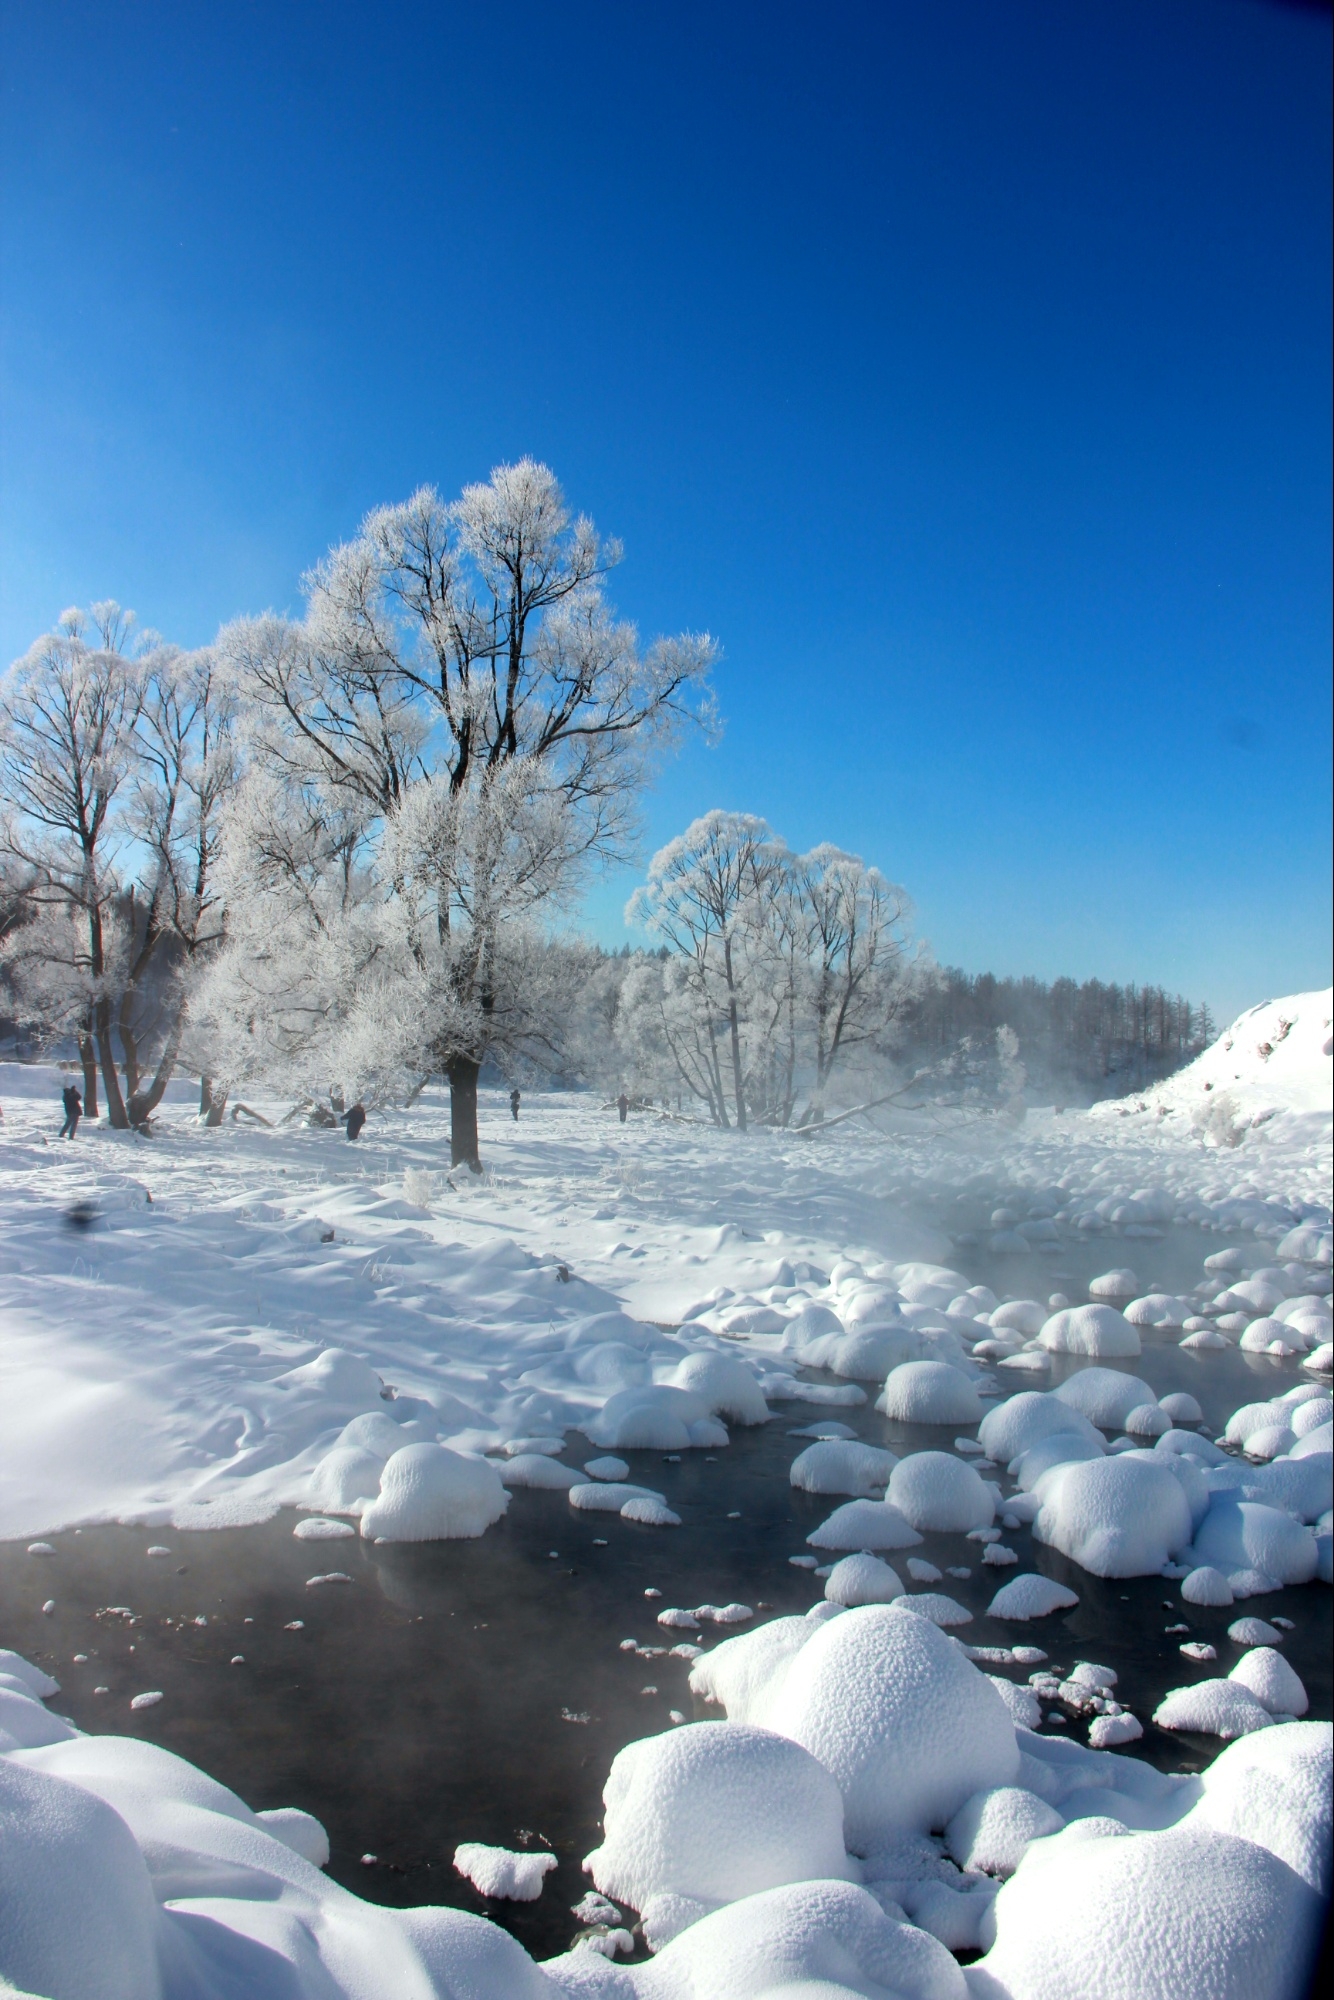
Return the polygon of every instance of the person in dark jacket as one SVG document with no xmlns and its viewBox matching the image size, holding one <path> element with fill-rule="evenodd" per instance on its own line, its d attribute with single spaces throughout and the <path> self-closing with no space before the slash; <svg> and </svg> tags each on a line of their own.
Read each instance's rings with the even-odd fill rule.
<svg viewBox="0 0 1334 2000">
<path fill-rule="evenodd" d="M 75 1135 L 82 1114 L 83 1106 L 80 1094 L 76 1087 L 71 1084 L 64 1087 L 62 1094 L 65 1117 L 58 1136 L 72 1139 Z"/>
<path fill-rule="evenodd" d="M 619 1120 L 623 1125 L 626 1121 L 629 1107 L 628 1096 L 622 1091 L 617 1100 L 617 1105 Z"/>
<path fill-rule="evenodd" d="M 346 1129 L 346 1135 L 349 1141 L 356 1141 L 366 1121 L 367 1113 L 359 1100 L 346 1113 L 342 1121 Z"/>
<path fill-rule="evenodd" d="M 512 1118 L 516 1123 L 519 1118 L 521 1095 L 520 1091 L 517 1087 L 511 1090 L 509 1099 Z"/>
</svg>

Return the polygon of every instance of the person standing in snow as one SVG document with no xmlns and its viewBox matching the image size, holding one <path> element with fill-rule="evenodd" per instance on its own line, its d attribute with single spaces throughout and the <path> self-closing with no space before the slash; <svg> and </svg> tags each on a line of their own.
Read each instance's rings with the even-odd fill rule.
<svg viewBox="0 0 1334 2000">
<path fill-rule="evenodd" d="M 76 1087 L 71 1084 L 64 1087 L 62 1094 L 65 1117 L 58 1136 L 71 1139 L 75 1136 L 83 1108 L 81 1096 Z"/>
<path fill-rule="evenodd" d="M 629 1106 L 629 1099 L 623 1090 L 616 1100 L 620 1124 L 626 1123 Z"/>
<path fill-rule="evenodd" d="M 359 1100 L 346 1113 L 342 1121 L 345 1125 L 348 1141 L 356 1141 L 366 1121 L 366 1111 Z"/>
<path fill-rule="evenodd" d="M 518 1123 L 520 1109 L 521 1097 L 520 1091 L 517 1087 L 511 1090 L 509 1099 L 512 1119 Z"/>
</svg>

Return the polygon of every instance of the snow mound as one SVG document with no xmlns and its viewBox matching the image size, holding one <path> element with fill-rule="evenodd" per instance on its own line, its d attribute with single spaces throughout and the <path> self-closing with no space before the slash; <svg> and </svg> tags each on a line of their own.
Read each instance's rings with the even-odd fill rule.
<svg viewBox="0 0 1334 2000">
<path fill-rule="evenodd" d="M 1182 1582 L 1181 1593 L 1184 1602 L 1195 1606 L 1221 1608 L 1230 1607 L 1235 1600 L 1225 1574 L 1209 1565 L 1193 1568 Z"/>
<path fill-rule="evenodd" d="M 990 1682 L 931 1621 L 891 1605 L 851 1609 L 819 1626 L 793 1658 L 769 1707 L 769 1726 L 803 1745 L 833 1774 L 843 1795 L 847 1843 L 863 1853 L 902 1831 L 926 1832 L 944 1826 L 975 1791 L 1010 1782 L 1018 1771 L 1018 1752 L 1008 1711 Z"/>
<path fill-rule="evenodd" d="M 806 1538 L 811 1547 L 836 1551 L 900 1550 L 920 1544 L 922 1538 L 896 1506 L 887 1501 L 855 1500 L 837 1509 Z"/>
<path fill-rule="evenodd" d="M 1011 1465 L 1048 1435 L 1066 1433 L 1082 1437 L 1102 1450 L 1104 1441 L 1094 1425 L 1067 1401 L 1050 1392 L 1020 1391 L 987 1413 L 978 1431 L 978 1440 L 989 1458 L 1000 1464 Z"/>
<path fill-rule="evenodd" d="M 979 1422 L 985 1410 L 974 1384 L 955 1367 L 942 1361 L 921 1360 L 902 1363 L 890 1371 L 877 1406 L 887 1416 L 898 1421 L 931 1424 L 967 1424 Z"/>
<path fill-rule="evenodd" d="M 1079 1601 L 1076 1593 L 1054 1580 L 1035 1573 L 1027 1573 L 1012 1579 L 996 1592 L 988 1608 L 988 1615 L 1002 1620 L 1020 1622 L 1049 1615 L 1055 1611 L 1072 1608 Z"/>
<path fill-rule="evenodd" d="M 1203 1795 L 1181 1825 L 1203 1825 L 1223 1834 L 1239 1834 L 1282 1859 L 1324 1899 L 1331 1893 L 1331 1867 L 1334 1731 L 1329 1723 L 1296 1723 L 1280 1729 L 1248 1733 L 1226 1747 L 1203 1774 Z"/>
<path fill-rule="evenodd" d="M 496 1465 L 498 1475 L 505 1486 L 530 1489 L 568 1491 L 583 1482 L 584 1472 L 567 1466 L 547 1454 L 529 1452 L 517 1454 Z"/>
<path fill-rule="evenodd" d="M 995 1944 L 970 1972 L 970 1991 L 990 2000 L 1069 2000 L 1072 1995 L 1097 1995 L 1100 2000 L 1277 2000 L 1303 1992 L 1314 1957 L 1321 1914 L 1317 1898 L 1295 1873 L 1266 1849 L 1247 1840 L 1191 1826 L 1127 1836 L 1107 1822 L 1077 1821 L 1050 1839 L 1034 1843 L 994 1904 Z"/>
<path fill-rule="evenodd" d="M 691 1924 L 661 1951 L 650 1966 L 619 1976 L 625 1983 L 567 1989 L 624 2000 L 637 1993 L 645 2000 L 848 2000 L 855 1995 L 895 1996 L 895 2000 L 968 2000 L 965 1976 L 944 1946 L 920 1928 L 890 1918 L 866 1890 L 844 1881 L 807 1881 L 742 1899 Z M 572 1958 L 551 1967 L 558 1978 Z"/>
<path fill-rule="evenodd" d="M 1160 1728 L 1214 1735 L 1229 1740 L 1271 1725 L 1273 1718 L 1261 1702 L 1248 1690 L 1229 1679 L 1211 1678 L 1169 1692 L 1154 1713 L 1154 1721 Z"/>
<path fill-rule="evenodd" d="M 147 1868 L 132 1833 L 112 1807 L 79 1785 L 0 1756 L 0 1879 L 4 1885 L 4 1915 L 0 1922 L 0 1976 L 22 1995 L 96 1996 L 96 2000 L 163 2000 L 164 1990 L 159 1960 L 162 1921 Z"/>
<path fill-rule="evenodd" d="M 1261 1572 L 1281 1586 L 1309 1582 L 1316 1572 L 1318 1557 L 1315 1538 L 1310 1529 L 1279 1509 L 1256 1502 L 1240 1500 L 1232 1492 L 1216 1493 L 1205 1516 L 1195 1531 L 1194 1554 L 1197 1563 L 1220 1569 L 1230 1577 L 1247 1569 Z"/>
<path fill-rule="evenodd" d="M 814 1443 L 801 1452 L 793 1462 L 789 1475 L 792 1486 L 813 1494 L 871 1497 L 883 1492 L 898 1461 L 892 1453 L 854 1441 L 827 1440 Z"/>
<path fill-rule="evenodd" d="M 480 1843 L 462 1843 L 456 1847 L 453 1866 L 483 1895 L 490 1898 L 524 1901 L 535 1901 L 541 1894 L 545 1875 L 559 1864 L 552 1853 L 513 1851 Z"/>
<path fill-rule="evenodd" d="M 1059 1831 L 1066 1821 L 1049 1803 L 1022 1787 L 1006 1785 L 977 1793 L 955 1814 L 945 1829 L 945 1846 L 962 1869 L 1003 1876 L 1012 1875 L 1019 1865 L 1031 1841 Z"/>
<path fill-rule="evenodd" d="M 1090 1366 L 1079 1371 L 1051 1392 L 1056 1400 L 1085 1417 L 1091 1425 L 1103 1430 L 1123 1428 L 1131 1411 L 1156 1402 L 1152 1389 L 1142 1378 L 1122 1371 Z"/>
<path fill-rule="evenodd" d="M 604 1789 L 604 1838 L 585 1863 L 599 1891 L 640 1911 L 653 1896 L 671 1892 L 715 1907 L 768 1889 L 813 1878 L 848 1880 L 855 1874 L 843 1850 L 843 1802 L 836 1781 L 817 1759 L 795 1741 L 762 1728 L 730 1722 L 690 1724 L 628 1745 L 614 1758 Z"/>
<path fill-rule="evenodd" d="M 724 1417 L 745 1426 L 762 1424 L 768 1421 L 770 1413 L 756 1377 L 743 1363 L 728 1355 L 699 1351 L 686 1356 L 678 1365 L 672 1378 L 672 1386 L 699 1397 L 707 1415 Z"/>
<path fill-rule="evenodd" d="M 1192 1514 L 1181 1484 L 1167 1464 L 1150 1463 L 1148 1457 L 1123 1456 L 1055 1466 L 1040 1478 L 1036 1490 L 1040 1505 L 1033 1527 L 1034 1538 L 1056 1548 L 1090 1572 L 1107 1578 L 1155 1574 L 1191 1542 Z"/>
<path fill-rule="evenodd" d="M 863 1605 L 890 1602 L 904 1595 L 904 1585 L 893 1568 L 868 1552 L 861 1552 L 844 1557 L 833 1566 L 825 1582 L 824 1595 L 828 1602 L 850 1608 Z"/>
<path fill-rule="evenodd" d="M 363 1538 L 380 1541 L 418 1541 L 478 1537 L 506 1512 L 510 1498 L 495 1468 L 481 1459 L 468 1458 L 437 1444 L 413 1444 L 399 1450 L 384 1464 L 379 1496 L 365 1508 L 360 1519 Z"/>
<path fill-rule="evenodd" d="M 1227 1678 L 1250 1692 L 1271 1715 L 1300 1717 L 1306 1713 L 1309 1703 L 1306 1690 L 1299 1676 L 1282 1655 L 1269 1646 L 1260 1646 L 1247 1651 L 1232 1668 Z"/>
<path fill-rule="evenodd" d="M 592 1443 L 606 1450 L 647 1449 L 666 1451 L 716 1447 L 728 1443 L 726 1429 L 711 1414 L 703 1397 L 667 1383 L 620 1391 L 610 1397 L 597 1415 L 580 1426 Z"/>
<path fill-rule="evenodd" d="M 1142 1352 L 1139 1334 L 1122 1313 L 1108 1305 L 1093 1304 L 1058 1311 L 1046 1321 L 1038 1338 L 1042 1347 L 1049 1352 L 1091 1356 L 1098 1358 L 1136 1357 Z"/>
<path fill-rule="evenodd" d="M 995 1512 L 993 1492 L 971 1465 L 945 1452 L 925 1451 L 909 1455 L 898 1463 L 890 1478 L 887 1499 L 916 1530 L 963 1533 L 991 1526 Z"/>
</svg>

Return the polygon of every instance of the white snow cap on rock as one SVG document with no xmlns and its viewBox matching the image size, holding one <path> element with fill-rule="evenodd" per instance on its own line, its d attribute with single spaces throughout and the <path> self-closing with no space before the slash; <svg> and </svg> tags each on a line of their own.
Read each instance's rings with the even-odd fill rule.
<svg viewBox="0 0 1334 2000">
<path fill-rule="evenodd" d="M 1046 1437 L 1061 1432 L 1085 1438 L 1101 1450 L 1105 1443 L 1094 1424 L 1066 1401 L 1049 1392 L 1028 1390 L 1019 1392 L 989 1411 L 979 1428 L 978 1437 L 988 1457 L 1003 1465 L 1012 1464 Z"/>
<path fill-rule="evenodd" d="M 1334 1730 L 1329 1723 L 1294 1723 L 1279 1729 L 1248 1733 L 1227 1746 L 1202 1775 L 1203 1796 L 1183 1821 L 1183 1826 L 1204 1825 L 1224 1834 L 1237 1834 L 1264 1847 L 1295 1870 L 1323 1898 L 1330 1897 L 1331 1871 Z"/>
<path fill-rule="evenodd" d="M 454 1866 L 481 1894 L 490 1898 L 524 1901 L 535 1901 L 541 1894 L 545 1875 L 558 1864 L 555 1854 L 539 1851 L 513 1851 L 480 1843 L 462 1843 L 455 1849 Z"/>
<path fill-rule="evenodd" d="M 1229 1740 L 1270 1725 L 1273 1718 L 1263 1704 L 1245 1687 L 1227 1678 L 1209 1678 L 1169 1692 L 1153 1714 L 1158 1727 L 1219 1736 Z"/>
<path fill-rule="evenodd" d="M 1123 1428 L 1130 1413 L 1138 1408 L 1155 1403 L 1154 1391 L 1142 1378 L 1120 1370 L 1090 1367 L 1078 1371 L 1050 1393 L 1054 1399 L 1086 1418 L 1089 1423 L 1104 1431 Z"/>
<path fill-rule="evenodd" d="M 803 1744 L 835 1777 L 843 1795 L 848 1843 L 863 1853 L 902 1830 L 924 1832 L 943 1827 L 973 1792 L 1012 1781 L 1018 1769 L 1018 1754 L 1008 1710 L 989 1682 L 934 1624 L 894 1605 L 850 1609 L 819 1627 L 793 1659 L 769 1708 L 769 1726 Z"/>
<path fill-rule="evenodd" d="M 887 1501 L 856 1500 L 839 1507 L 805 1539 L 811 1547 L 836 1551 L 859 1551 L 898 1550 L 919 1545 L 922 1538 L 896 1506 Z"/>
<path fill-rule="evenodd" d="M 1076 1593 L 1053 1579 L 1034 1573 L 1026 1573 L 1012 1579 L 996 1592 L 988 1608 L 988 1615 L 1007 1621 L 1021 1622 L 1049 1615 L 1054 1611 L 1072 1608 L 1079 1601 Z"/>
<path fill-rule="evenodd" d="M 991 1526 L 995 1512 L 993 1491 L 970 1464 L 944 1451 L 916 1452 L 900 1460 L 890 1478 L 887 1499 L 916 1530 L 962 1533 Z"/>
<path fill-rule="evenodd" d="M 1058 1465 L 1043 1475 L 1034 1489 L 1041 1505 L 1032 1528 L 1035 1538 L 1058 1549 L 1091 1573 L 1109 1578 L 1155 1574 L 1191 1542 L 1191 1510 L 1181 1483 L 1167 1462 L 1151 1462 L 1147 1456 L 1124 1456 Z"/>
<path fill-rule="evenodd" d="M 698 1396 L 705 1405 L 707 1414 L 748 1426 L 766 1423 L 770 1413 L 755 1374 L 744 1363 L 726 1354 L 699 1351 L 688 1355 L 678 1364 L 672 1378 L 672 1386 Z"/>
<path fill-rule="evenodd" d="M 1060 1310 L 1046 1321 L 1039 1336 L 1040 1345 L 1049 1352 L 1089 1356 L 1099 1358 L 1136 1357 L 1142 1352 L 1139 1334 L 1122 1313 L 1104 1303 Z"/>
<path fill-rule="evenodd" d="M 902 1422 L 948 1425 L 975 1423 L 983 1417 L 984 1407 L 973 1383 L 955 1367 L 942 1361 L 921 1360 L 902 1363 L 890 1372 L 877 1405 L 889 1418 Z"/>
<path fill-rule="evenodd" d="M 867 1891 L 847 1881 L 806 1881 L 748 1897 L 691 1923 L 646 1966 L 618 1974 L 619 1984 L 570 1985 L 566 1991 L 613 2000 L 753 2000 L 849 2000 L 858 1995 L 894 1996 L 894 2000 L 969 2000 L 964 1974 L 946 1948 L 921 1928 L 890 1918 Z M 553 1977 L 564 1979 L 572 1958 L 553 1962 Z"/>
<path fill-rule="evenodd" d="M 627 1745 L 614 1759 L 604 1790 L 604 1838 L 585 1863 L 600 1891 L 641 1911 L 653 1896 L 671 1892 L 715 1906 L 787 1883 L 820 1878 L 851 1881 L 856 1872 L 843 1851 L 843 1803 L 835 1779 L 814 1756 L 788 1737 L 744 1723 L 695 1723 Z"/>
<path fill-rule="evenodd" d="M 904 1585 L 893 1568 L 868 1552 L 861 1552 L 844 1557 L 834 1565 L 825 1581 L 824 1596 L 831 1603 L 850 1608 L 861 1605 L 891 1602 L 904 1595 Z"/>
<path fill-rule="evenodd" d="M 1034 1793 L 1018 1786 L 1005 1786 L 979 1792 L 965 1803 L 945 1827 L 945 1847 L 963 1869 L 997 1875 L 1009 1876 L 1017 1869 L 1031 1841 L 1058 1832 L 1065 1822 L 1061 1814 Z"/>
<path fill-rule="evenodd" d="M 1194 1532 L 1194 1554 L 1197 1562 L 1221 1570 L 1231 1578 L 1248 1569 L 1263 1573 L 1280 1586 L 1309 1582 L 1316 1572 L 1318 1553 L 1313 1532 L 1282 1510 L 1257 1502 L 1239 1500 L 1233 1491 L 1215 1493 L 1206 1515 Z"/>
<path fill-rule="evenodd" d="M 485 1461 L 464 1456 L 435 1444 L 414 1444 L 397 1451 L 384 1465 L 379 1496 L 362 1511 L 360 1532 L 367 1540 L 412 1541 L 477 1537 L 506 1511 L 510 1498 L 495 1468 Z"/>
<path fill-rule="evenodd" d="M 793 1462 L 789 1475 L 792 1486 L 813 1494 L 871 1497 L 882 1495 L 898 1460 L 892 1453 L 852 1440 L 822 1440 L 809 1445 Z"/>
<path fill-rule="evenodd" d="M 1305 1687 L 1296 1672 L 1281 1654 L 1269 1646 L 1260 1646 L 1247 1651 L 1231 1669 L 1228 1678 L 1248 1690 L 1271 1715 L 1300 1717 L 1306 1713 L 1309 1701 Z"/>
<path fill-rule="evenodd" d="M 1033 1844 L 994 1904 L 995 1943 L 969 1974 L 969 1990 L 981 2000 L 1071 2000 L 1074 1995 L 1121 2000 L 1285 2000 L 1304 1991 L 1318 1941 L 1321 1910 L 1317 1898 L 1298 1875 L 1260 1845 L 1200 1826 L 1128 1835 L 1108 1822 L 1073 1821 L 1063 1832 Z"/>
</svg>

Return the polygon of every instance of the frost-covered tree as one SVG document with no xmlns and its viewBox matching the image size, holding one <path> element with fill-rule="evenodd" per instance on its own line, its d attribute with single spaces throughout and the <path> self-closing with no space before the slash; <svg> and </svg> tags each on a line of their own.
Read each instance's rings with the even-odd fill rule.
<svg viewBox="0 0 1334 2000">
<path fill-rule="evenodd" d="M 589 862 L 625 857 L 635 828 L 637 798 L 651 761 L 685 726 L 709 721 L 710 638 L 689 633 L 645 646 L 605 602 L 605 577 L 621 553 L 583 517 L 572 518 L 552 472 L 526 458 L 446 505 L 432 488 L 367 516 L 358 534 L 308 575 L 305 619 L 239 621 L 220 636 L 249 708 L 251 753 L 273 801 L 286 798 L 304 844 L 295 866 L 276 852 L 258 869 L 235 871 L 257 900 L 211 986 L 216 1018 L 227 977 L 254 977 L 237 963 L 243 936 L 301 937 L 327 963 L 321 925 L 353 923 L 363 943 L 344 964 L 356 978 L 322 1002 L 302 1002 L 314 1022 L 311 1049 L 330 1047 L 329 1006 L 345 1024 L 372 992 L 378 1021 L 413 1021 L 412 1063 L 449 1077 L 452 1160 L 477 1165 L 476 1080 L 487 1055 L 516 1056 L 538 1030 L 532 993 L 523 986 L 532 951 L 517 940 L 569 900 Z"/>
<path fill-rule="evenodd" d="M 635 1036 L 640 1054 L 655 1050 L 719 1124 L 789 1123 L 803 1094 L 806 1118 L 819 1117 L 834 1069 L 857 1051 L 881 1049 L 901 1003 L 910 955 L 906 936 L 907 898 L 875 869 L 827 844 L 797 856 L 754 816 L 715 811 L 704 816 L 652 858 L 647 881 L 627 905 L 627 919 L 662 938 L 672 955 L 666 968 L 645 967 L 626 982 L 624 1033 Z"/>
<path fill-rule="evenodd" d="M 159 1104 L 181 1052 L 192 972 L 221 932 L 213 878 L 219 809 L 235 775 L 231 701 L 211 653 L 186 654 L 147 633 L 135 639 L 133 615 L 110 601 L 67 613 L 8 673 L 0 690 L 0 756 L 7 812 L 0 837 L 10 871 L 21 884 L 17 915 L 1 947 L 20 1011 L 50 1040 L 73 1037 L 83 1065 L 85 1108 L 96 1114 L 99 1078 L 113 1126 L 140 1125 Z"/>
<path fill-rule="evenodd" d="M 714 809 L 653 856 L 646 883 L 634 892 L 626 908 L 627 921 L 660 936 L 685 967 L 684 991 L 693 997 L 698 1049 L 679 1038 L 688 1058 L 682 1072 L 697 1095 L 705 1095 L 720 1124 L 729 1125 L 729 1108 L 739 1130 L 746 1130 L 747 1112 L 741 1030 L 750 999 L 746 973 L 761 951 L 766 902 L 777 893 L 783 871 L 784 855 L 763 819 Z M 698 1072 L 706 1082 L 703 1091 L 693 1079 Z M 726 1038 L 726 1055 L 719 1048 L 720 1035 Z"/>
</svg>

